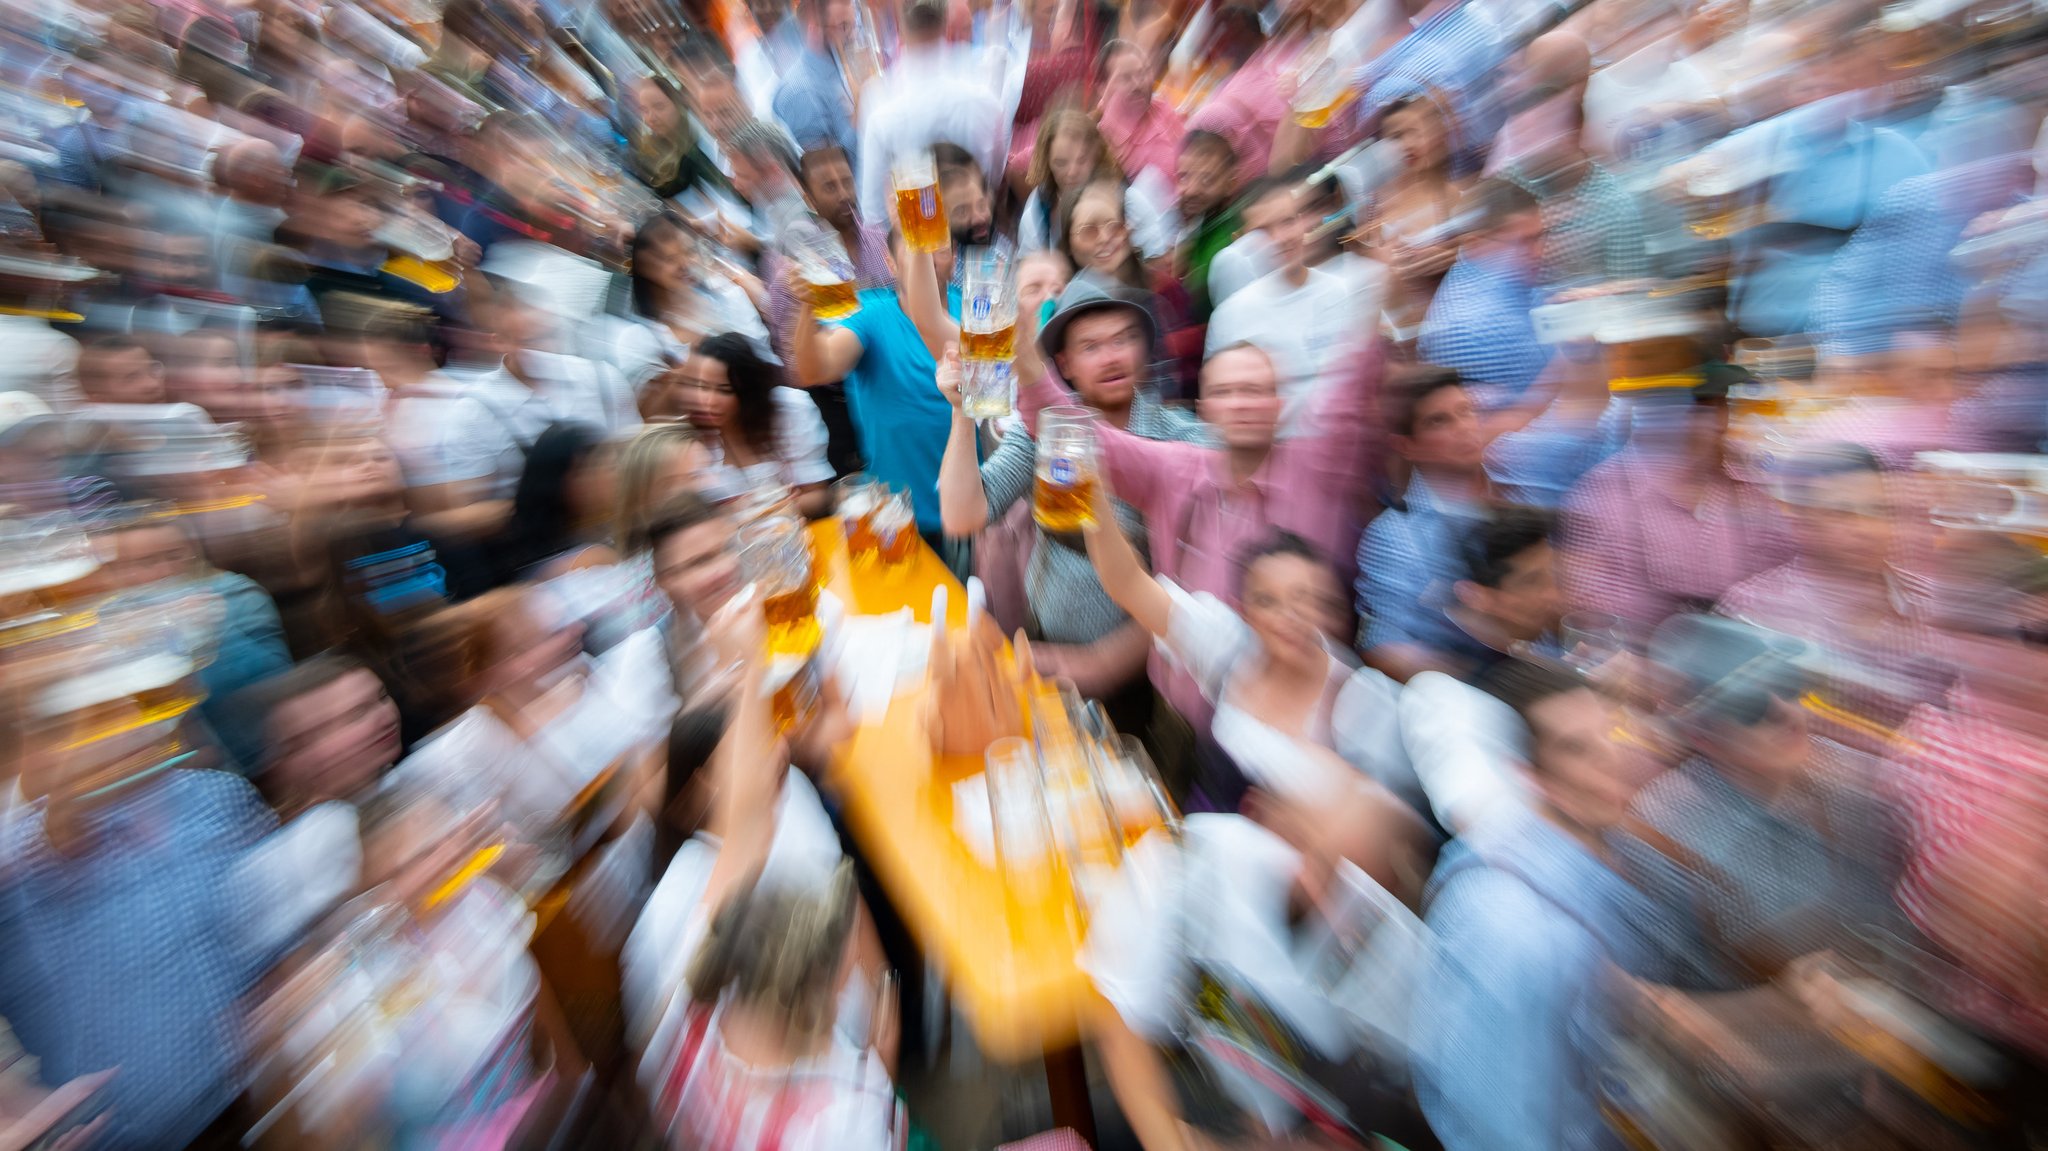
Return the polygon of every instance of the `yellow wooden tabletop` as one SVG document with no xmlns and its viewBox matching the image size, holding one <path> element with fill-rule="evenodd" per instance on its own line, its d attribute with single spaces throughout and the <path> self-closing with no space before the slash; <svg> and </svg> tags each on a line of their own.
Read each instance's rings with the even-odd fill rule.
<svg viewBox="0 0 2048 1151">
<path fill-rule="evenodd" d="M 953 784 L 982 770 L 981 757 L 937 757 L 924 724 L 928 689 L 921 685 L 898 694 L 881 722 L 863 725 L 839 754 L 830 780 L 861 849 L 922 948 L 939 960 L 957 1003 L 963 1005 L 982 1051 L 999 1060 L 1021 1060 L 1073 1042 L 1093 992 L 1076 962 L 1082 921 L 1067 883 L 1050 882 L 1023 896 L 1006 885 L 998 869 L 980 862 L 955 831 Z M 908 564 L 896 572 L 850 571 L 842 532 L 836 521 L 826 519 L 811 527 L 825 585 L 855 614 L 882 614 L 909 607 L 920 622 L 929 622 L 933 588 L 948 586 L 950 623 L 964 623 L 965 592 L 937 556 L 921 544 Z"/>
</svg>

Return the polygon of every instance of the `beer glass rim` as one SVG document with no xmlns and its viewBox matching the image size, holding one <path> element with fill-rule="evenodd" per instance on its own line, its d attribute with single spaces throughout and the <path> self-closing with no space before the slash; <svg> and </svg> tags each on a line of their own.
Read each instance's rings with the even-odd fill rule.
<svg viewBox="0 0 2048 1151">
<path fill-rule="evenodd" d="M 907 150 L 897 153 L 890 163 L 891 179 L 903 187 L 921 187 L 935 180 L 936 163 L 933 149 L 928 147 Z"/>
</svg>

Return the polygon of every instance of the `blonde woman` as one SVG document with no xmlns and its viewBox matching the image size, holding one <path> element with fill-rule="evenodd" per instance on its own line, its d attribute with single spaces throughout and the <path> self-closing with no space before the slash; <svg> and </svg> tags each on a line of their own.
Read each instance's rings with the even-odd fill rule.
<svg viewBox="0 0 2048 1151">
<path fill-rule="evenodd" d="M 1026 181 L 1033 187 L 1024 204 L 1018 227 L 1018 248 L 1024 252 L 1064 248 L 1062 206 L 1078 189 L 1098 181 L 1113 182 L 1122 193 L 1124 214 L 1136 229 L 1131 236 L 1132 243 L 1148 260 L 1164 253 L 1170 244 L 1172 228 L 1163 222 L 1168 207 L 1130 185 L 1094 120 L 1080 109 L 1068 108 L 1052 112 L 1042 119 Z"/>
</svg>

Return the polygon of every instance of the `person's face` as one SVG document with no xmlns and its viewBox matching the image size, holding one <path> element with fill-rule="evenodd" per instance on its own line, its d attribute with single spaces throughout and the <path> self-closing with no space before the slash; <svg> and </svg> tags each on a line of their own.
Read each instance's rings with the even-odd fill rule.
<svg viewBox="0 0 2048 1151">
<path fill-rule="evenodd" d="M 375 244 L 375 235 L 383 222 L 383 211 L 370 195 L 360 189 L 320 198 L 317 211 L 328 220 L 324 232 L 337 245 L 348 248 L 366 248 Z"/>
<path fill-rule="evenodd" d="M 730 381 L 727 365 L 711 356 L 691 354 L 677 370 L 683 413 L 692 425 L 710 431 L 723 431 L 729 428 L 737 414 L 738 404 L 735 391 Z"/>
<path fill-rule="evenodd" d="M 236 344 L 226 335 L 202 334 L 182 338 L 167 377 L 167 391 L 173 400 L 199 405 L 220 419 L 233 419 L 237 396 L 243 388 L 244 374 Z"/>
<path fill-rule="evenodd" d="M 1465 598 L 1475 608 L 1498 623 L 1513 639 L 1534 640 L 1556 630 L 1563 611 L 1563 599 L 1556 580 L 1554 548 L 1544 541 L 1512 558 L 1497 588 L 1473 586 Z"/>
<path fill-rule="evenodd" d="M 1068 278 L 1065 262 L 1055 252 L 1029 254 L 1020 263 L 1018 269 L 1018 295 L 1020 300 L 1056 300 L 1067 286 Z"/>
<path fill-rule="evenodd" d="M 251 147 L 235 156 L 230 191 L 243 200 L 260 205 L 277 206 L 284 203 L 292 188 L 292 175 L 275 148 L 267 145 L 260 147 Z"/>
<path fill-rule="evenodd" d="M 542 618 L 543 613 L 529 602 L 498 616 L 490 624 L 495 665 L 484 670 L 483 677 L 486 692 L 545 687 L 554 675 L 581 652 L 582 628 L 581 623 L 558 625 Z"/>
<path fill-rule="evenodd" d="M 305 488 L 307 492 L 333 505 L 361 506 L 380 502 L 400 494 L 403 489 L 403 475 L 397 458 L 382 440 L 371 437 L 327 445 L 310 462 Z"/>
<path fill-rule="evenodd" d="M 729 522 L 719 517 L 667 537 L 654 550 L 654 578 L 677 610 L 691 613 L 699 619 L 708 619 L 733 598 L 742 585 L 739 563 L 733 547 L 733 529 Z"/>
<path fill-rule="evenodd" d="M 88 399 L 98 403 L 121 404 L 153 404 L 167 401 L 164 368 L 146 349 L 134 347 L 109 351 L 87 351 L 79 366 L 80 385 Z"/>
<path fill-rule="evenodd" d="M 682 236 L 675 227 L 656 227 L 644 237 L 639 255 L 642 265 L 641 274 L 649 281 L 665 291 L 678 291 L 690 283 L 689 265 L 690 257 L 689 249 Z"/>
<path fill-rule="evenodd" d="M 710 462 L 704 448 L 700 443 L 693 442 L 677 450 L 668 452 L 652 478 L 649 502 L 651 507 L 659 507 L 671 497 L 695 488 L 699 477 Z"/>
<path fill-rule="evenodd" d="M 1297 188 L 1265 195 L 1245 208 L 1245 225 L 1266 235 L 1276 267 L 1286 270 L 1298 269 L 1305 261 L 1307 235 L 1314 223 Z"/>
<path fill-rule="evenodd" d="M 632 89 L 634 111 L 649 133 L 657 139 L 666 140 L 681 129 L 682 122 L 680 110 L 658 83 L 650 79 L 641 82 Z"/>
<path fill-rule="evenodd" d="M 1591 831 L 1604 831 L 1622 821 L 1637 790 L 1646 782 L 1645 771 L 1622 754 L 1609 735 L 1614 722 L 1606 701 L 1590 688 L 1582 688 L 1546 698 L 1527 709 L 1536 786 L 1546 805 L 1569 823 Z"/>
<path fill-rule="evenodd" d="M 278 791 L 295 803 L 310 804 L 364 794 L 384 771 L 397 761 L 401 747 L 398 709 L 374 673 L 358 668 L 324 686 L 284 702 L 271 715 L 268 732 L 274 749 L 269 770 L 277 776 Z"/>
<path fill-rule="evenodd" d="M 1444 132 L 1440 118 L 1424 105 L 1417 103 L 1398 109 L 1386 117 L 1382 131 L 1383 137 L 1400 150 L 1406 170 L 1412 173 L 1432 171 L 1442 166 L 1446 160 Z"/>
<path fill-rule="evenodd" d="M 857 204 L 857 188 L 851 166 L 844 158 L 833 156 L 812 162 L 807 170 L 806 190 L 815 211 L 836 229 L 847 229 L 854 223 Z"/>
<path fill-rule="evenodd" d="M 1111 61 L 1105 79 L 1105 95 L 1111 102 L 1134 105 L 1143 104 L 1149 100 L 1151 84 L 1149 73 L 1142 55 L 1134 50 L 1125 49 L 1118 51 Z"/>
<path fill-rule="evenodd" d="M 950 230 L 956 245 L 979 246 L 988 244 L 993 234 L 992 210 L 986 185 L 977 173 L 956 173 L 944 182 L 942 193 Z"/>
<path fill-rule="evenodd" d="M 838 48 L 848 44 L 853 37 L 855 26 L 855 8 L 851 0 L 828 0 L 822 7 L 820 18 L 821 29 L 828 46 Z"/>
<path fill-rule="evenodd" d="M 1309 660 L 1319 655 L 1330 602 L 1341 597 L 1335 576 L 1325 567 L 1302 556 L 1275 554 L 1257 558 L 1244 573 L 1242 606 L 1244 620 L 1272 659 L 1294 662 Z"/>
<path fill-rule="evenodd" d="M 1420 401 L 1414 414 L 1413 432 L 1409 435 L 1394 437 L 1404 456 L 1414 465 L 1473 471 L 1481 466 L 1484 444 L 1479 415 L 1462 386 L 1450 386 L 1436 389 Z"/>
<path fill-rule="evenodd" d="M 1709 760 L 1727 769 L 1763 781 L 1786 784 L 1802 772 L 1809 754 L 1807 713 L 1797 699 L 1774 695 L 1754 722 L 1743 722 L 1735 718 L 1713 717 L 1706 721 L 1704 732 L 1696 741 Z"/>
<path fill-rule="evenodd" d="M 1796 510 L 1802 545 L 1809 557 L 1825 566 L 1868 573 L 1884 570 L 1890 558 L 1894 511 L 1881 473 L 1859 471 L 1824 477 L 1811 482 Z"/>
<path fill-rule="evenodd" d="M 1087 134 L 1070 130 L 1056 133 L 1050 144 L 1049 170 L 1056 187 L 1063 189 L 1079 187 L 1094 175 L 1098 153 L 1093 141 Z"/>
<path fill-rule="evenodd" d="M 1268 357 L 1252 348 L 1237 348 L 1224 351 L 1207 362 L 1202 369 L 1198 411 L 1203 421 L 1215 429 L 1228 449 L 1269 449 L 1276 438 L 1282 406 L 1273 365 Z"/>
<path fill-rule="evenodd" d="M 130 589 L 158 583 L 167 583 L 192 574 L 197 564 L 197 553 L 189 539 L 175 527 L 163 525 L 135 528 L 117 533 L 113 539 L 114 553 L 108 578 L 110 585 L 119 589 Z"/>
<path fill-rule="evenodd" d="M 1131 255 L 1129 232 L 1123 217 L 1123 206 L 1108 195 L 1092 193 L 1083 196 L 1075 206 L 1070 239 L 1074 256 L 1083 268 L 1113 276 Z"/>
<path fill-rule="evenodd" d="M 1099 409 L 1117 408 L 1129 404 L 1141 377 L 1147 351 L 1143 323 L 1126 308 L 1104 308 L 1078 316 L 1066 328 L 1063 351 L 1056 357 L 1063 375 L 1086 403 Z"/>
<path fill-rule="evenodd" d="M 1207 147 L 1183 149 L 1176 161 L 1176 189 L 1181 215 L 1184 220 L 1198 220 L 1212 215 L 1222 207 L 1230 195 L 1233 185 L 1230 161 L 1219 150 Z"/>
</svg>

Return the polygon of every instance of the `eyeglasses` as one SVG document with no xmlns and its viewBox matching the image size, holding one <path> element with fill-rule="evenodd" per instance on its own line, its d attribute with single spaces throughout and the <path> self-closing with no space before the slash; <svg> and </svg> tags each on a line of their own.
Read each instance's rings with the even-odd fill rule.
<svg viewBox="0 0 2048 1151">
<path fill-rule="evenodd" d="M 1092 243 L 1112 236 L 1122 228 L 1122 224 L 1114 221 L 1099 221 L 1074 225 L 1073 235 L 1075 239 L 1085 243 Z"/>
</svg>

